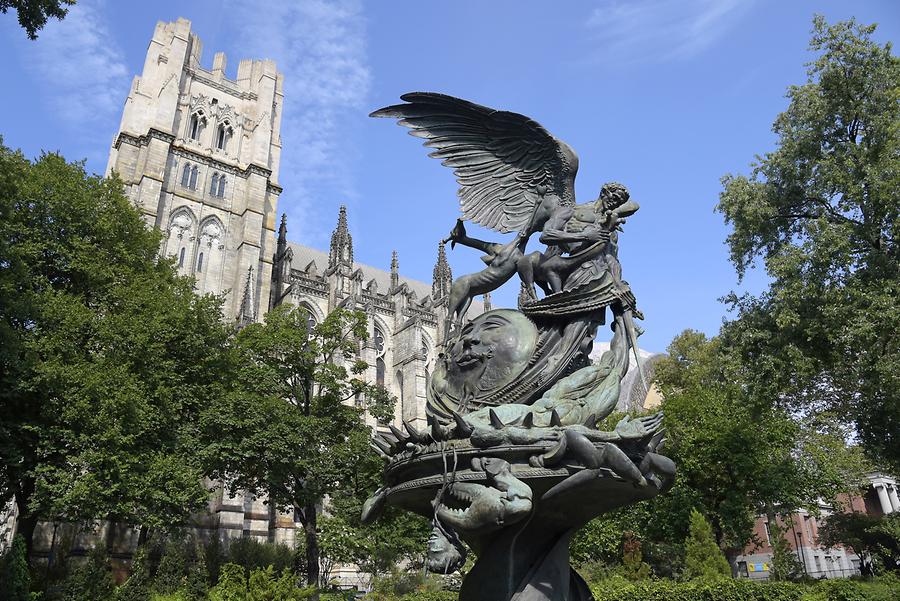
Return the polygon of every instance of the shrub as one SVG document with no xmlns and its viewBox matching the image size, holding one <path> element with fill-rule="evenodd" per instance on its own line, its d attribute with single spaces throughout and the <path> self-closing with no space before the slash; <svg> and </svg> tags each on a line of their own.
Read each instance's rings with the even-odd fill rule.
<svg viewBox="0 0 900 601">
<path fill-rule="evenodd" d="M 155 591 L 162 594 L 173 594 L 179 591 L 183 587 L 187 561 L 183 549 L 183 545 L 169 540 L 166 544 L 157 569 L 154 586 Z"/>
<path fill-rule="evenodd" d="M 207 569 L 205 551 L 198 543 L 195 547 L 195 551 L 193 559 L 189 565 L 183 591 L 185 596 L 188 601 L 203 601 L 207 600 L 209 575 Z"/>
<path fill-rule="evenodd" d="M 209 595 L 210 601 L 246 601 L 247 587 L 245 572 L 243 567 L 232 563 L 227 563 L 221 566 L 219 578 L 215 587 L 211 590 Z"/>
<path fill-rule="evenodd" d="M 711 526 L 704 516 L 695 509 L 692 509 L 690 520 L 690 531 L 685 543 L 686 552 L 684 577 L 689 580 L 697 578 L 707 580 L 731 576 L 731 569 L 726 559 L 714 539 Z"/>
<path fill-rule="evenodd" d="M 135 553 L 131 565 L 131 572 L 128 578 L 122 586 L 117 589 L 115 597 L 116 601 L 151 601 L 151 582 L 148 553 L 146 547 L 140 547 Z"/>
<path fill-rule="evenodd" d="M 10 548 L 0 559 L 0 601 L 28 601 L 29 597 L 30 578 L 25 540 L 22 536 L 16 535 Z"/>
<path fill-rule="evenodd" d="M 244 567 L 247 573 L 257 569 L 264 569 L 271 565 L 276 573 L 280 573 L 286 570 L 291 570 L 294 562 L 294 551 L 285 545 L 259 542 L 253 539 L 244 538 L 231 541 L 228 550 L 228 562 Z"/>
<path fill-rule="evenodd" d="M 97 546 L 90 551 L 86 560 L 75 568 L 67 578 L 64 585 L 64 601 L 108 601 L 113 600 L 114 582 L 105 549 L 101 546 Z"/>
</svg>

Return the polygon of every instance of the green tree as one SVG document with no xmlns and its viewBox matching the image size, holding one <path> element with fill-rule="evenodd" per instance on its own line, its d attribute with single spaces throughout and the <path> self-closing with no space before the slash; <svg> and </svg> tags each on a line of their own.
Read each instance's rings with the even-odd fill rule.
<svg viewBox="0 0 900 601">
<path fill-rule="evenodd" d="M 730 566 L 714 538 L 711 525 L 702 514 L 695 509 L 692 509 L 690 520 L 690 531 L 685 543 L 686 553 L 684 578 L 689 579 L 699 579 L 710 580 L 723 577 L 730 577 L 732 573 Z"/>
<path fill-rule="evenodd" d="M 806 431 L 803 424 L 770 399 L 751 396 L 743 382 L 743 365 L 719 337 L 708 339 L 701 333 L 686 331 L 674 339 L 668 350 L 669 356 L 658 362 L 656 376 L 663 398 L 668 441 L 664 452 L 677 463 L 678 471 L 675 488 L 647 503 L 654 516 L 665 516 L 644 530 L 651 540 L 666 542 L 685 539 L 691 518 L 689 512 L 693 506 L 710 520 L 716 542 L 731 562 L 752 539 L 753 525 L 760 507 L 773 506 L 800 507 L 812 506 L 821 498 L 833 499 L 837 494 L 858 486 L 866 468 L 858 449 L 846 448 L 841 431 L 820 430 Z M 829 449 L 834 455 L 830 457 L 822 450 Z"/>
<path fill-rule="evenodd" d="M 859 25 L 853 20 L 830 25 L 819 15 L 814 20 L 810 49 L 818 55 L 808 66 L 808 82 L 788 89 L 789 107 L 775 119 L 776 149 L 757 158 L 749 176 L 726 174 L 717 209 L 733 229 L 727 240 L 739 278 L 761 261 L 772 282 L 760 296 L 732 295 L 727 299 L 739 316 L 723 333 L 745 364 L 745 380 L 755 397 L 777 399 L 797 413 L 826 409 L 851 420 L 871 457 L 900 470 L 900 338 L 896 334 L 900 316 L 900 106 L 900 64 L 889 43 L 881 46 L 871 38 L 876 26 Z"/>
<path fill-rule="evenodd" d="M 820 545 L 825 548 L 835 547 L 840 545 L 850 548 L 858 557 L 874 560 L 878 568 L 896 572 L 900 571 L 900 514 L 894 513 L 883 516 L 877 516 L 856 512 L 836 513 L 828 516 L 818 532 Z"/>
<path fill-rule="evenodd" d="M 320 560 L 318 517 L 323 499 L 351 483 L 358 473 L 357 465 L 373 456 L 369 446 L 370 430 L 363 420 L 364 411 L 384 420 L 392 414 L 392 402 L 385 390 L 361 380 L 367 365 L 355 358 L 367 334 L 365 313 L 338 309 L 310 330 L 305 309 L 281 306 L 267 313 L 265 323 L 248 325 L 239 332 L 234 343 L 234 368 L 239 384 L 206 412 L 204 423 L 209 442 L 207 453 L 210 472 L 226 481 L 230 489 L 264 493 L 279 508 L 292 510 L 304 528 L 308 584 L 319 586 Z"/>
<path fill-rule="evenodd" d="M 19 23 L 25 30 L 27 37 L 33 40 L 37 38 L 37 32 L 43 28 L 49 18 L 63 19 L 69 11 L 67 7 L 75 4 L 77 0 L 0 0 L 0 13 L 6 14 L 10 8 L 16 9 Z"/>
<path fill-rule="evenodd" d="M 0 601 L 27 601 L 30 597 L 29 589 L 31 583 L 25 541 L 21 536 L 15 536 L 12 545 L 0 558 L 0 597 Z"/>
<path fill-rule="evenodd" d="M 790 530 L 787 525 L 783 526 L 770 516 L 768 524 L 770 533 L 772 552 L 772 558 L 770 566 L 770 578 L 777 581 L 790 580 L 796 580 L 804 573 L 804 569 L 796 551 L 792 550 L 787 538 L 789 536 Z"/>
<path fill-rule="evenodd" d="M 151 581 L 149 561 L 147 550 L 145 546 L 141 546 L 136 551 L 132 559 L 129 578 L 116 590 L 115 601 L 150 601 L 151 597 Z"/>
<path fill-rule="evenodd" d="M 77 565 L 65 581 L 63 601 L 112 601 L 115 585 L 105 547 L 97 546 L 90 550 L 86 560 Z"/>
<path fill-rule="evenodd" d="M 45 154 L 33 163 L 0 144 L 0 504 L 14 498 L 21 512 L 17 527 L 29 546 L 38 517 L 74 522 L 103 518 L 143 525 L 144 529 L 181 524 L 204 506 L 209 493 L 201 486 L 198 427 L 200 411 L 229 379 L 222 349 L 230 333 L 221 321 L 220 298 L 194 295 L 191 279 L 178 277 L 170 261 L 159 259 L 160 232 L 148 229 L 116 180 L 86 175 L 82 163 L 68 163 L 56 154 Z"/>
</svg>

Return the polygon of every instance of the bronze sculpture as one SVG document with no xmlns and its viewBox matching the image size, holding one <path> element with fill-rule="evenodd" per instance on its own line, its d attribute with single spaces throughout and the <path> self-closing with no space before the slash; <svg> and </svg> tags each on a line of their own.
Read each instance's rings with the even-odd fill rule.
<svg viewBox="0 0 900 601">
<path fill-rule="evenodd" d="M 596 201 L 576 205 L 573 186 L 579 160 L 572 149 L 527 117 L 435 93 L 404 94 L 404 103 L 375 111 L 371 116 L 397 118 L 457 175 L 462 216 L 445 241 L 484 251 L 485 270 L 458 278 L 451 286 L 446 339 L 427 391 L 429 431 L 419 431 L 406 423 L 374 438 L 373 446 L 386 459 L 385 484 L 364 506 L 363 521 L 374 520 L 386 502 L 433 518 L 427 566 L 442 573 L 462 565 L 465 541 L 479 557 L 460 588 L 460 601 L 582 601 L 592 598 L 583 580 L 568 565 L 568 543 L 575 530 L 600 513 L 665 492 L 674 482 L 675 464 L 659 453 L 663 440 L 661 415 L 621 420 L 610 433 L 596 427 L 613 410 L 640 331 L 633 319 L 642 317 L 617 257 L 620 226 L 640 209 L 622 184 L 606 183 Z M 496 309 L 467 322 L 463 321 L 473 296 L 494 290 L 519 274 L 522 288 L 518 310 Z M 513 239 L 502 244 L 469 237 L 462 220 L 470 220 L 502 233 L 515 232 Z M 609 349 L 593 366 L 588 358 L 598 327 L 607 323 L 608 308 L 613 336 Z M 526 244 L 537 233 L 546 250 L 525 254 Z"/>
</svg>

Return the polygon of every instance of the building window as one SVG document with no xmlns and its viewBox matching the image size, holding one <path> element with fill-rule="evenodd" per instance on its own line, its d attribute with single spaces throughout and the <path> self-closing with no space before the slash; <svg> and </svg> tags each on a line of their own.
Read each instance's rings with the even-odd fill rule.
<svg viewBox="0 0 900 601">
<path fill-rule="evenodd" d="M 202 251 L 200 254 L 199 252 L 197 267 L 197 272 L 202 272 L 203 264 L 204 254 Z"/>
<path fill-rule="evenodd" d="M 221 175 L 219 178 L 217 190 L 216 195 L 219 197 L 224 197 L 225 187 L 225 181 L 226 179 L 224 175 Z"/>
<path fill-rule="evenodd" d="M 219 150 L 226 151 L 229 140 L 232 136 L 232 129 L 227 121 L 219 125 L 217 129 L 216 142 L 216 148 Z"/>
<path fill-rule="evenodd" d="M 184 266 L 185 253 L 186 250 L 183 246 L 180 250 L 179 254 L 179 258 L 178 267 L 180 268 Z"/>
<path fill-rule="evenodd" d="M 376 359 L 376 385 L 384 389 L 385 375 L 385 361 L 380 357 Z"/>
<path fill-rule="evenodd" d="M 190 164 L 185 164 L 183 168 L 181 180 L 181 185 L 184 187 L 188 187 L 190 182 L 191 168 Z"/>
<path fill-rule="evenodd" d="M 203 111 L 198 111 L 191 116 L 189 128 L 189 137 L 193 140 L 199 140 L 202 130 L 205 125 L 206 121 Z"/>
<path fill-rule="evenodd" d="M 211 195 L 217 195 L 219 175 L 216 173 L 213 175 L 211 180 L 210 191 L 209 191 Z"/>
</svg>

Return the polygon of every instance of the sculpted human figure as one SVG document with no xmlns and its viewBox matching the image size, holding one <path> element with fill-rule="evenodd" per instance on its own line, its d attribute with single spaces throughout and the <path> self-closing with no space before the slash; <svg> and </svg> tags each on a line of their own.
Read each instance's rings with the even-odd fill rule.
<svg viewBox="0 0 900 601">
<path fill-rule="evenodd" d="M 462 276 L 453 281 L 449 295 L 448 318 L 459 330 L 463 319 L 474 297 L 495 290 L 504 284 L 516 273 L 518 264 L 521 259 L 528 237 L 523 233 L 518 233 L 514 239 L 504 244 L 487 242 L 468 236 L 462 220 L 458 220 L 447 241 L 451 241 L 451 249 L 457 243 L 479 250 L 487 254 L 480 258 L 488 266 L 482 271 Z M 449 336 L 451 323 L 446 329 Z"/>
</svg>

